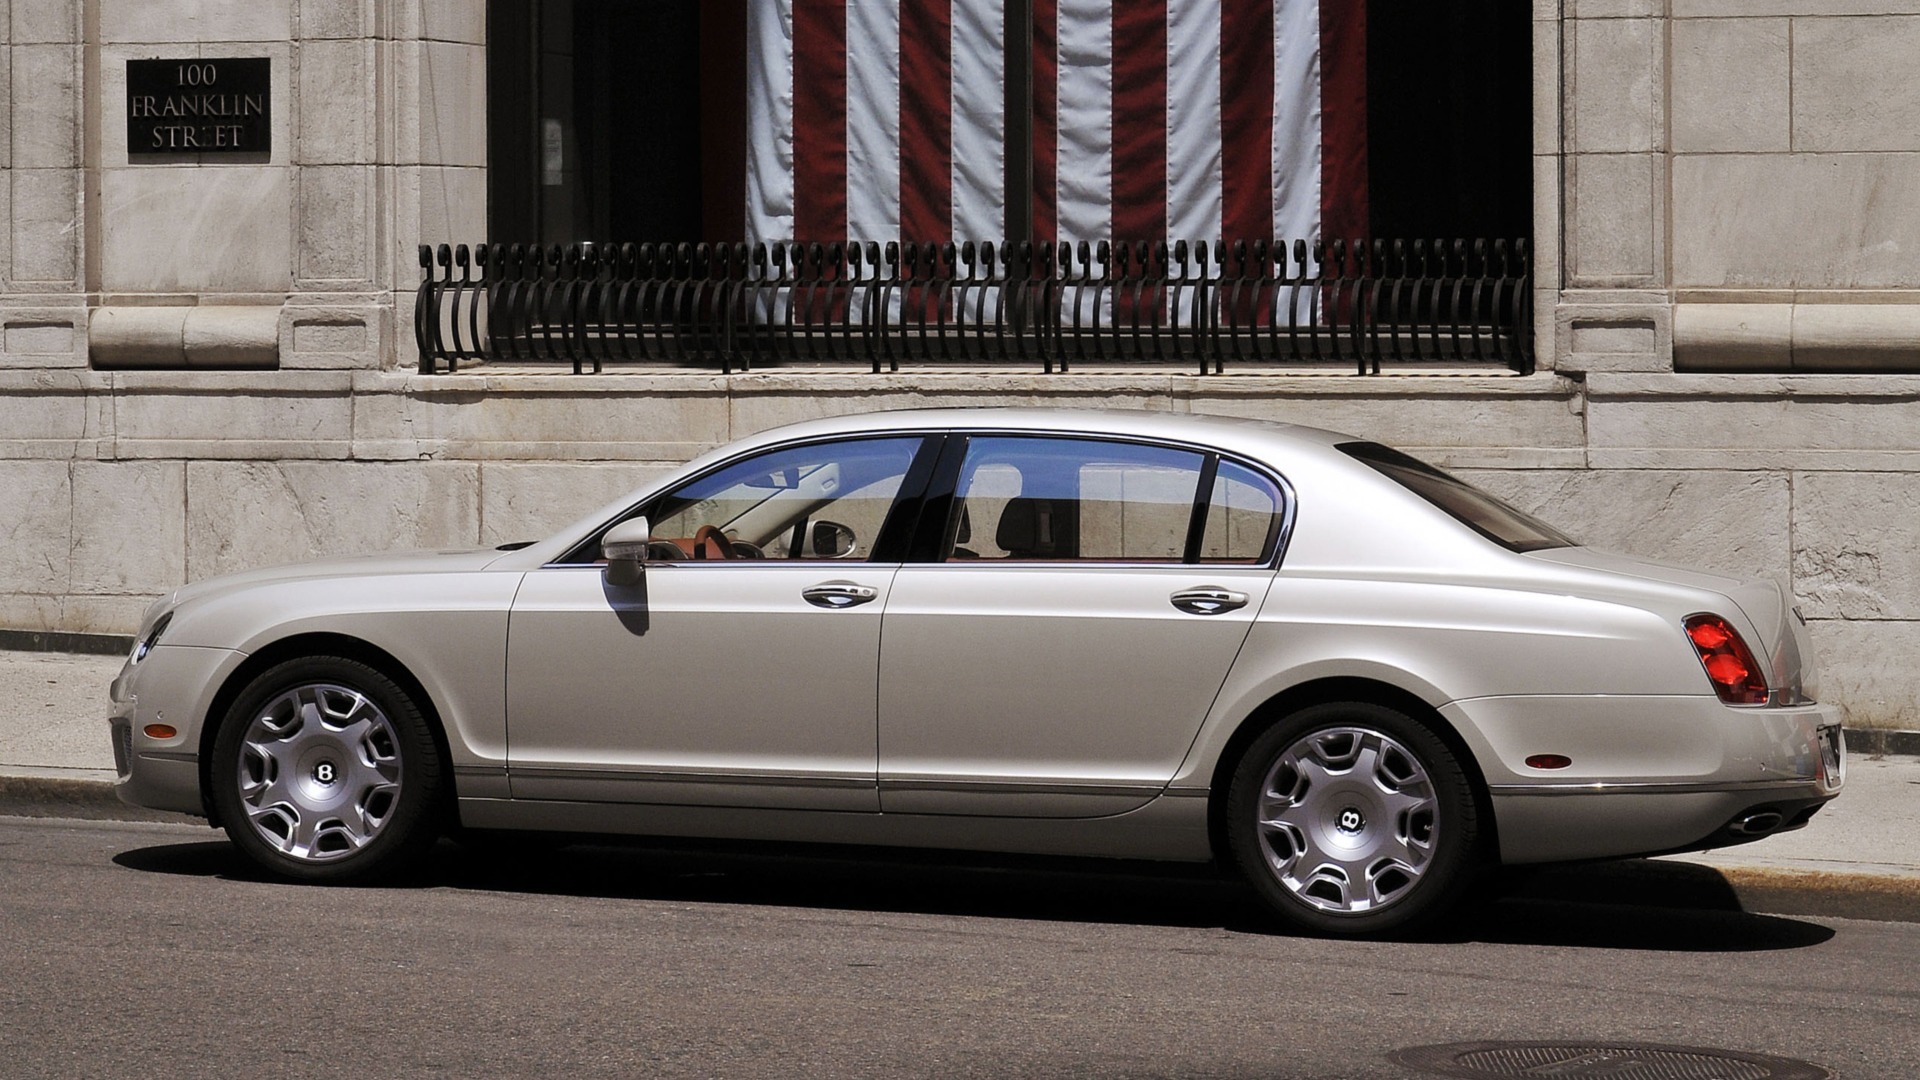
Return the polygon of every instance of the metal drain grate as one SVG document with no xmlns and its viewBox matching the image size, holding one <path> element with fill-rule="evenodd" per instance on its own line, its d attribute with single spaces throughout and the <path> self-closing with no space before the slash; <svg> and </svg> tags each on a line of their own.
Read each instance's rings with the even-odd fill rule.
<svg viewBox="0 0 1920 1080">
<path fill-rule="evenodd" d="M 1442 1076 L 1474 1078 L 1551 1078 L 1557 1080 L 1776 1080 L 1833 1080 L 1833 1072 L 1811 1063 L 1766 1055 L 1703 1048 L 1621 1043 L 1471 1042 L 1401 1049 L 1388 1056 L 1397 1064 Z"/>
</svg>

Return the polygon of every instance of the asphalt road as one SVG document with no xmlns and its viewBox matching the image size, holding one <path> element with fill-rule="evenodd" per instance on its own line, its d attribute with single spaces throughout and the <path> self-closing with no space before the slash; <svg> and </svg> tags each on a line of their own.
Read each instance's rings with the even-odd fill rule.
<svg viewBox="0 0 1920 1080">
<path fill-rule="evenodd" d="M 1419 1077 L 1384 1056 L 1401 1047 L 1472 1040 L 1623 1040 L 1774 1054 L 1819 1062 L 1844 1077 L 1909 1077 L 1920 1051 L 1920 925 L 1740 913 L 1710 887 L 1656 890 L 1671 907 L 1634 906 L 1635 890 L 1579 885 L 1498 900 L 1443 936 L 1415 942 L 1353 944 L 1272 933 L 1241 889 L 1192 871 L 1015 861 L 896 859 L 855 851 L 787 855 L 755 849 L 569 847 L 556 852 L 480 852 L 444 843 L 417 884 L 377 889 L 295 887 L 257 879 L 216 833 L 193 826 L 0 817 L 0 1076 L 218 1076 L 968 1076 Z"/>
</svg>

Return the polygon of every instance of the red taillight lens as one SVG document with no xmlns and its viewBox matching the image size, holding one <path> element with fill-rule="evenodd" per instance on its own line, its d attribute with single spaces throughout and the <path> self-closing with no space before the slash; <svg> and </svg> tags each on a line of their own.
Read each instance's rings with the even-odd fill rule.
<svg viewBox="0 0 1920 1080">
<path fill-rule="evenodd" d="M 1686 632 L 1719 698 L 1729 705 L 1764 705 L 1770 699 L 1765 672 L 1735 629 L 1721 616 L 1703 613 L 1689 616 L 1684 622 Z"/>
</svg>

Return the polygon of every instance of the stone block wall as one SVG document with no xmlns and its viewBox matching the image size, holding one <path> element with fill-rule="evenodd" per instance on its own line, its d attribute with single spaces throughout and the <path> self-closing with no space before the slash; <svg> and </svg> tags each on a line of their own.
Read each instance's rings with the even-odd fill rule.
<svg viewBox="0 0 1920 1080">
<path fill-rule="evenodd" d="M 397 327 L 410 327 L 417 244 L 478 238 L 485 226 L 485 0 L 177 0 L 35 0 L 1 6 L 0 82 L 9 130 L 0 143 L 0 203 L 8 210 L 0 248 L 0 370 L 65 366 L 102 369 L 379 368 L 393 363 Z M 270 60 L 271 148 L 262 154 L 129 155 L 126 78 L 130 60 L 261 57 Z"/>
<path fill-rule="evenodd" d="M 709 447 L 792 419 L 933 404 L 1037 404 L 1197 411 L 1301 421 L 1391 443 L 1453 469 L 1600 546 L 1737 573 L 1787 576 L 1811 622 L 1832 697 L 1864 723 L 1920 726 L 1920 540 L 1920 73 L 1920 0 L 1533 0 L 1536 373 L 1369 378 L 1288 374 L 869 374 L 632 372 L 583 377 L 486 368 L 430 378 L 409 374 L 416 244 L 483 239 L 486 185 L 484 0 L 0 0 L 0 538 L 0 626 L 126 633 L 151 597 L 185 580 L 324 554 L 497 543 L 540 536 Z M 273 147 L 263 160 L 129 160 L 123 105 L 127 59 L 266 55 L 272 61 Z"/>
<path fill-rule="evenodd" d="M 150 597 L 185 580 L 323 555 L 401 548 L 488 545 L 540 537 L 711 447 L 773 425 L 812 417 L 939 404 L 1122 407 L 1254 416 L 1324 426 L 1401 446 L 1510 499 L 1595 545 L 1731 573 L 1787 577 L 1811 623 L 1830 697 L 1848 704 L 1858 724 L 1919 724 L 1920 672 L 1907 658 L 1920 636 L 1920 467 L 1920 378 L 1608 374 L 1376 379 L 1318 376 L 911 374 L 887 376 L 776 372 L 723 376 L 673 372 L 595 376 L 471 374 L 345 372 L 50 372 L 0 377 L 0 529 L 0 626 L 128 633 Z"/>
</svg>

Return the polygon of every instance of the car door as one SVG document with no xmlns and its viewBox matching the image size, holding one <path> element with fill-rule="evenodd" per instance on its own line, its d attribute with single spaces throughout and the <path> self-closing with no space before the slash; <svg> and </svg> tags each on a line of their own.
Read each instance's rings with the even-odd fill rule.
<svg viewBox="0 0 1920 1080">
<path fill-rule="evenodd" d="M 895 577 L 884 622 L 880 675 L 880 803 L 886 812 L 1074 817 L 1118 813 L 1140 806 L 1164 788 L 1190 747 L 1267 593 L 1284 510 L 1282 487 L 1260 471 L 1203 450 L 1115 440 L 1015 435 L 949 439 L 947 458 L 928 495 L 928 510 L 945 505 L 937 537 L 915 541 L 922 561 L 909 561 Z"/>
<path fill-rule="evenodd" d="M 924 439 L 910 436 L 830 441 L 777 448 L 722 466 L 642 506 L 654 538 L 644 573 L 635 585 L 613 585 L 596 562 L 598 539 L 567 561 L 528 573 L 510 616 L 507 684 L 511 791 L 514 798 L 861 811 L 876 811 L 876 695 L 880 619 L 899 563 L 887 540 L 895 506 Z"/>
</svg>

